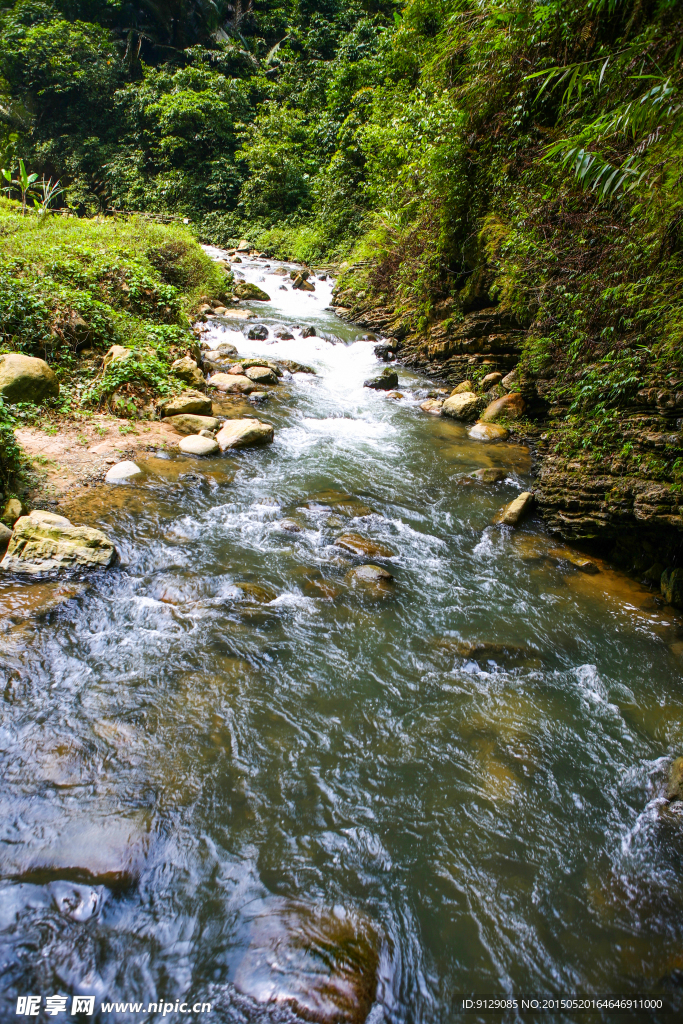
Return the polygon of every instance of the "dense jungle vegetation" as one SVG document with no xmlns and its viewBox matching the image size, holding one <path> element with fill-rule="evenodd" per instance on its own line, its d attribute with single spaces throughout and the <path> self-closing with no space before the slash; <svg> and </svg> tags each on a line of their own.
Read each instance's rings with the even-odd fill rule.
<svg viewBox="0 0 683 1024">
<path fill-rule="evenodd" d="M 60 199 L 82 216 L 115 209 L 177 213 L 189 218 L 200 240 L 224 243 L 244 237 L 273 254 L 311 261 L 347 261 L 347 294 L 388 309 L 396 333 L 425 332 L 435 318 L 457 321 L 471 310 L 497 303 L 528 331 L 523 364 L 528 375 L 553 373 L 548 401 L 562 451 L 617 454 L 630 472 L 644 461 L 621 437 L 619 411 L 645 385 L 677 384 L 681 377 L 683 205 L 683 5 L 677 0 L 298 0 L 145 0 L 19 0 L 0 17 L 0 164 L 15 171 L 21 157 L 31 171 L 60 182 L 67 189 Z M 26 335 L 7 326 L 8 295 L 23 273 L 18 266 L 0 284 L 0 336 L 9 348 L 25 344 Z M 678 480 L 683 464 L 673 446 L 646 460 L 649 475 Z M 38 277 L 20 286 L 41 290 Z"/>
</svg>

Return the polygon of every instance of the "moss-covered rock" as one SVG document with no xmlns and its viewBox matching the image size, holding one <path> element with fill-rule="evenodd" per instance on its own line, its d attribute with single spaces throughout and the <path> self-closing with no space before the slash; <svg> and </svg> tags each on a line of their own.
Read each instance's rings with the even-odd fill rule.
<svg viewBox="0 0 683 1024">
<path fill-rule="evenodd" d="M 59 394 L 59 385 L 56 375 L 44 360 L 17 353 L 0 354 L 0 396 L 11 403 L 30 402 L 38 404 L 50 398 L 56 398 Z"/>
<path fill-rule="evenodd" d="M 117 554 L 113 543 L 99 530 L 84 526 L 75 526 L 65 517 L 46 512 L 35 510 L 28 516 L 20 518 L 15 524 L 8 550 L 1 564 L 4 570 L 36 574 L 55 570 L 107 568 L 115 562 Z"/>
</svg>

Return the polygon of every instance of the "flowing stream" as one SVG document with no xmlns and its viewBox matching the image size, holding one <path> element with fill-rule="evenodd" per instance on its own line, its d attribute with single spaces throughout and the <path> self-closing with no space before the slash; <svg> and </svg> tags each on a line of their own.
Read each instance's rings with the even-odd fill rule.
<svg viewBox="0 0 683 1024">
<path fill-rule="evenodd" d="M 3 776 L 0 857 L 0 1020 L 15 1019 L 18 995 L 68 996 L 67 1020 L 73 994 L 96 995 L 95 1020 L 328 1021 L 448 1024 L 463 995 L 658 993 L 683 1003 L 683 817 L 665 809 L 660 795 L 671 757 L 683 751 L 682 629 L 646 590 L 602 564 L 598 575 L 580 573 L 533 518 L 516 531 L 493 524 L 499 509 L 532 483 L 530 452 L 520 445 L 470 442 L 465 426 L 419 411 L 431 383 L 399 367 L 401 400 L 363 387 L 363 380 L 382 369 L 362 331 L 330 312 L 331 281 L 316 280 L 314 293 L 295 291 L 277 263 L 248 258 L 237 270 L 271 294 L 270 303 L 251 302 L 257 322 L 213 321 L 204 336 L 212 347 L 232 341 L 241 355 L 296 360 L 318 371 L 285 376 L 262 404 L 226 399 L 228 415 L 252 415 L 275 424 L 274 444 L 204 459 L 150 453 L 138 483 L 90 489 L 64 511 L 75 522 L 98 526 L 115 539 L 121 566 L 85 581 L 0 582 L 0 754 Z M 389 568 L 395 581 L 380 587 L 354 586 L 348 572 L 365 560 Z M 384 559 L 355 557 L 334 542 L 350 532 L 390 549 Z M 471 481 L 481 467 L 501 467 L 507 475 L 494 486 Z M 180 1008 L 184 1001 L 211 1001 L 213 1013 L 202 1018 Z M 140 1002 L 146 1011 L 100 1008 L 102 1001 Z M 244 337 L 255 322 L 270 328 L 263 342 Z M 159 1000 L 173 1005 L 164 1015 L 145 1008 Z M 294 337 L 277 341 L 273 332 L 284 325 Z"/>
</svg>

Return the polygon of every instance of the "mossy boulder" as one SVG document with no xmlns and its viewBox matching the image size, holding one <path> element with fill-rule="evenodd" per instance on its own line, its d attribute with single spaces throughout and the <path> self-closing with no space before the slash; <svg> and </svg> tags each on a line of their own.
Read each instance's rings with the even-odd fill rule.
<svg viewBox="0 0 683 1024">
<path fill-rule="evenodd" d="M 451 395 L 444 403 L 442 409 L 442 414 L 458 420 L 465 421 L 474 419 L 480 406 L 480 400 L 474 392 L 466 391 L 461 393 Z"/>
<path fill-rule="evenodd" d="M 678 568 L 674 569 L 668 568 L 662 574 L 660 583 L 662 595 L 668 604 L 678 608 L 683 608 L 683 569 Z"/>
<path fill-rule="evenodd" d="M 115 563 L 117 554 L 113 543 L 99 530 L 84 526 L 74 526 L 67 518 L 47 512 L 36 510 L 16 521 L 8 550 L 1 564 L 5 570 L 35 574 L 61 569 L 106 568 Z"/>
<path fill-rule="evenodd" d="M 240 281 L 235 284 L 234 293 L 239 299 L 246 300 L 270 301 L 270 296 L 263 290 L 256 285 L 252 283 L 244 281 Z"/>
<path fill-rule="evenodd" d="M 190 435 L 197 434 L 202 430 L 214 431 L 218 430 L 219 424 L 219 420 L 215 417 L 202 415 L 184 414 L 167 417 L 167 422 L 169 422 L 178 433 L 185 435 Z"/>
<path fill-rule="evenodd" d="M 38 404 L 50 398 L 56 398 L 59 394 L 59 385 L 56 375 L 44 360 L 17 353 L 0 354 L 0 395 L 10 403 L 27 402 Z"/>
<path fill-rule="evenodd" d="M 173 361 L 171 368 L 175 375 L 185 382 L 192 385 L 196 388 L 204 386 L 204 375 L 194 360 L 188 356 Z"/>
<path fill-rule="evenodd" d="M 205 395 L 195 390 L 187 390 L 178 395 L 174 396 L 161 402 L 159 406 L 162 417 L 173 417 L 187 414 L 210 415 L 212 411 L 212 404 L 210 399 Z"/>
</svg>

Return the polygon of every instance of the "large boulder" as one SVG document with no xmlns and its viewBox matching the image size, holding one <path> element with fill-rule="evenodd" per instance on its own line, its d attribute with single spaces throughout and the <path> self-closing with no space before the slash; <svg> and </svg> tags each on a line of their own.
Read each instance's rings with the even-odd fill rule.
<svg viewBox="0 0 683 1024">
<path fill-rule="evenodd" d="M 201 430 L 216 431 L 219 427 L 219 420 L 215 417 L 189 414 L 167 417 L 167 420 L 179 434 L 187 435 L 198 434 Z"/>
<path fill-rule="evenodd" d="M 204 377 L 196 362 L 188 356 L 175 360 L 172 364 L 171 369 L 181 380 L 196 387 L 202 387 L 204 383 Z"/>
<path fill-rule="evenodd" d="M 299 274 L 294 279 L 292 286 L 293 289 L 302 290 L 312 292 L 316 291 L 313 283 L 303 276 L 303 274 Z"/>
<path fill-rule="evenodd" d="M 499 419 L 516 419 L 523 415 L 525 408 L 525 401 L 519 393 L 510 393 L 491 402 L 484 411 L 481 416 L 481 422 L 494 422 Z"/>
<path fill-rule="evenodd" d="M 458 420 L 467 421 L 475 418 L 479 405 L 479 400 L 476 394 L 470 391 L 466 391 L 461 393 L 449 396 L 444 403 L 442 409 L 442 414 Z"/>
<path fill-rule="evenodd" d="M 244 281 L 238 281 L 235 285 L 234 290 L 234 294 L 239 298 L 243 300 L 249 300 L 270 301 L 270 296 L 263 290 L 256 285 L 252 283 Z"/>
<path fill-rule="evenodd" d="M 221 451 L 252 445 L 272 442 L 274 435 L 274 428 L 272 424 L 266 423 L 250 418 L 229 420 L 225 422 L 216 439 Z"/>
<path fill-rule="evenodd" d="M 19 519 L 15 525 L 8 550 L 1 564 L 2 568 L 13 572 L 37 573 L 62 569 L 109 568 L 116 560 L 117 554 L 113 543 L 99 530 L 83 526 L 74 526 L 67 518 L 47 512 L 35 510 L 29 514 Z"/>
<path fill-rule="evenodd" d="M 195 390 L 187 390 L 178 395 L 162 401 L 159 406 L 162 417 L 171 417 L 188 414 L 210 415 L 212 411 L 212 404 L 210 399 L 205 395 Z"/>
<path fill-rule="evenodd" d="M 16 353 L 0 354 L 0 395 L 10 403 L 27 402 L 39 403 L 49 398 L 56 398 L 59 393 L 59 384 L 55 374 L 44 360 Z"/>
<path fill-rule="evenodd" d="M 270 385 L 277 384 L 278 378 L 276 374 L 273 370 L 266 366 L 253 366 L 245 368 L 245 375 L 252 381 L 261 385 Z"/>
<path fill-rule="evenodd" d="M 213 387 L 227 394 L 249 394 L 257 389 L 258 385 L 251 380 L 246 375 L 239 373 L 219 373 L 212 376 L 209 380 L 209 384 Z"/>
<path fill-rule="evenodd" d="M 472 392 L 473 390 L 473 383 L 469 380 L 465 380 L 452 389 L 451 396 Z"/>
</svg>

